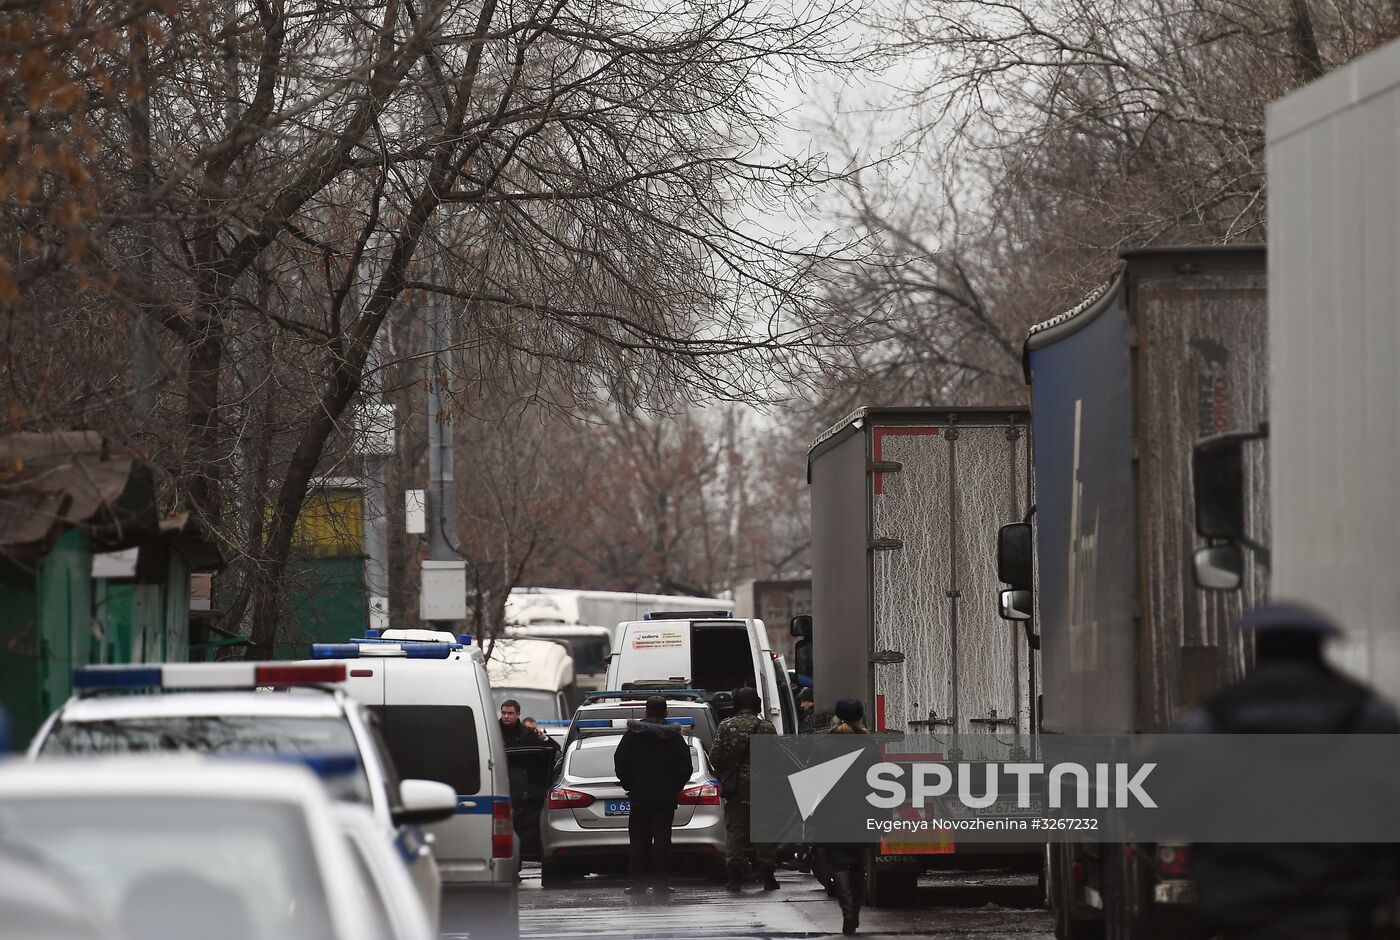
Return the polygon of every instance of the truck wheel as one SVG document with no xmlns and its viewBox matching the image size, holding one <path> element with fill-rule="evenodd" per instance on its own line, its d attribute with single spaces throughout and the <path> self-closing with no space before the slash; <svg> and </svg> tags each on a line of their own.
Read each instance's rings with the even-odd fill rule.
<svg viewBox="0 0 1400 940">
<path fill-rule="evenodd" d="M 1044 869 L 1047 903 L 1054 916 L 1054 934 L 1057 940 L 1102 940 L 1104 934 L 1103 923 L 1098 920 L 1077 920 L 1073 915 L 1075 908 L 1075 892 L 1066 870 L 1068 863 L 1056 844 L 1048 844 Z"/>
<path fill-rule="evenodd" d="M 871 907 L 904 907 L 913 905 L 916 900 L 918 872 L 903 870 L 886 870 L 884 871 L 871 871 L 868 877 L 868 891 Z"/>
</svg>

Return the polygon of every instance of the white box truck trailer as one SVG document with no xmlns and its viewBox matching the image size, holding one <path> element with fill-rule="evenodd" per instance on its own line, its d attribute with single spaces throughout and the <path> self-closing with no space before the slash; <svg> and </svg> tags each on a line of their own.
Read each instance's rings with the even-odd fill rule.
<svg viewBox="0 0 1400 940">
<path fill-rule="evenodd" d="M 813 545 L 813 677 L 817 711 L 830 710 L 837 698 L 863 699 L 870 729 L 893 734 L 995 736 L 1010 749 L 1029 745 L 1035 707 L 1033 652 L 1020 625 L 1004 623 L 984 601 L 997 589 L 996 522 L 1026 515 L 1031 502 L 1028 414 L 1024 408 L 862 408 L 818 437 L 809 451 Z M 957 844 L 951 837 L 904 839 L 895 836 L 879 844 L 870 869 L 875 904 L 909 902 L 920 870 L 945 865 L 1039 863 L 1039 845 Z"/>
<path fill-rule="evenodd" d="M 1272 104 L 1268 111 L 1270 416 L 1267 449 L 1271 476 L 1273 595 L 1313 604 L 1337 619 L 1348 635 L 1332 649 L 1337 663 L 1394 700 L 1400 699 L 1400 581 L 1395 569 L 1400 553 L 1400 233 L 1400 43 L 1392 43 Z"/>
</svg>

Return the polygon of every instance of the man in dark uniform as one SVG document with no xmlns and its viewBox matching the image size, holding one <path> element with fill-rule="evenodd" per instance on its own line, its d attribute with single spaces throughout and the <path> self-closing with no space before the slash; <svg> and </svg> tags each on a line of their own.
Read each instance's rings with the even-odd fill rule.
<svg viewBox="0 0 1400 940">
<path fill-rule="evenodd" d="M 711 749 L 711 763 L 723 782 L 726 797 L 725 814 L 727 851 L 726 860 L 729 878 L 726 888 L 734 892 L 742 891 L 742 880 L 748 868 L 747 856 L 751 849 L 756 851 L 758 866 L 764 880 L 764 890 L 777 890 L 780 886 L 775 876 L 776 862 L 776 846 L 771 844 L 753 845 L 750 835 L 750 757 L 749 738 L 755 734 L 777 734 L 774 725 L 757 714 L 762 703 L 756 690 L 747 687 L 734 691 L 733 698 L 736 713 L 721 723 Z"/>
<path fill-rule="evenodd" d="M 534 734 L 527 729 L 521 721 L 519 701 L 508 699 L 501 703 L 499 722 L 504 742 L 507 748 L 533 742 Z"/>
<path fill-rule="evenodd" d="M 1395 936 L 1380 925 L 1400 886 L 1396 846 L 1384 844 L 1207 844 L 1193 846 L 1193 870 L 1201 914 L 1214 929 L 1231 938 L 1349 938 Z M 1181 731 L 1226 734 L 1324 734 L 1400 732 L 1400 715 L 1373 690 L 1333 669 L 1324 658 L 1324 642 L 1341 634 L 1336 625 L 1314 610 L 1298 605 L 1276 604 L 1257 609 L 1241 619 L 1237 629 L 1255 635 L 1255 668 L 1245 679 L 1213 696 L 1189 716 Z"/>
<path fill-rule="evenodd" d="M 630 720 L 615 752 L 614 767 L 617 778 L 628 795 L 631 806 L 629 819 L 630 883 L 626 891 L 630 894 L 645 894 L 649 881 L 656 895 L 669 895 L 673 890 L 667 882 L 673 823 L 679 794 L 693 774 L 691 745 L 684 738 L 681 726 L 666 723 L 667 703 L 662 696 L 652 696 L 646 700 L 645 718 Z"/>
</svg>

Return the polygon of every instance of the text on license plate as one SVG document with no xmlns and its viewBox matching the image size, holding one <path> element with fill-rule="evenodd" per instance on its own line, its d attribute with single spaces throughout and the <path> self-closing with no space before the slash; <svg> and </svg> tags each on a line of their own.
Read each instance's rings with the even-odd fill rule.
<svg viewBox="0 0 1400 940">
<path fill-rule="evenodd" d="M 614 799 L 605 801 L 605 815 L 609 816 L 630 815 L 630 800 L 626 799 Z"/>
</svg>

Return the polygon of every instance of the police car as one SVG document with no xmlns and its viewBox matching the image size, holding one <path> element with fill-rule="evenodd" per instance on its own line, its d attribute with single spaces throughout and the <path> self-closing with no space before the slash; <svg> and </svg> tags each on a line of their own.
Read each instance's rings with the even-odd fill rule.
<svg viewBox="0 0 1400 940">
<path fill-rule="evenodd" d="M 397 851 L 434 924 L 441 906 L 441 876 L 421 824 L 453 815 L 457 801 L 449 788 L 429 779 L 400 779 L 370 711 L 338 687 L 349 672 L 343 663 L 310 664 L 231 662 L 204 664 L 152 664 L 83 667 L 74 671 L 75 695 L 49 718 L 31 743 L 30 759 L 145 753 L 180 752 L 251 755 L 299 763 L 318 773 L 333 799 L 364 805 L 372 811 L 383 837 Z M 283 694 L 271 694 L 270 688 L 287 689 Z"/>
<path fill-rule="evenodd" d="M 690 719 L 689 733 L 697 739 L 707 754 L 718 730 L 713 708 L 706 701 L 706 694 L 697 690 L 657 688 L 653 689 L 630 689 L 622 691 L 600 691 L 588 693 L 566 728 L 564 748 L 573 743 L 580 735 L 581 727 L 596 729 L 606 727 L 602 722 L 606 720 L 625 726 L 627 719 L 640 719 L 644 717 L 647 697 L 658 695 L 667 699 L 669 717 Z"/>
<path fill-rule="evenodd" d="M 542 886 L 547 889 L 559 887 L 584 874 L 624 867 L 629 853 L 629 825 L 631 805 L 614 772 L 614 753 L 630 718 L 586 718 L 578 721 L 577 736 L 569 745 L 560 764 L 560 771 L 549 792 L 541 822 Z M 724 858 L 726 836 L 721 789 L 697 736 L 692 717 L 667 717 L 668 723 L 681 725 L 691 752 L 692 776 L 679 795 L 672 830 L 672 855 L 679 863 L 700 866 L 716 881 L 725 879 Z"/>
<path fill-rule="evenodd" d="M 521 852 L 514 832 L 508 763 L 481 650 L 465 636 L 424 629 L 391 629 L 342 643 L 314 644 L 309 667 L 332 664 L 346 669 L 345 690 L 377 716 L 394 763 L 404 775 L 439 781 L 451 787 L 456 796 L 456 814 L 429 828 L 444 882 L 467 894 L 472 938 L 518 936 L 518 879 Z"/>
<path fill-rule="evenodd" d="M 374 936 L 390 940 L 434 940 L 437 934 L 406 871 L 393 850 L 380 836 L 378 825 L 372 814 L 366 807 L 345 803 L 335 804 L 333 815 L 343 834 L 366 886 L 366 899 L 373 925 Z"/>
<path fill-rule="evenodd" d="M 333 816 L 325 791 L 304 767 L 166 755 L 85 760 L 48 760 L 31 764 L 12 762 L 0 768 L 0 843 L 66 884 L 90 919 L 104 926 L 101 935 L 158 940 L 247 940 L 258 937 L 382 940 L 366 903 L 368 892 Z M 8 926 L 20 912 L 7 908 L 1 920 Z M 45 936 L 33 929 L 21 936 Z"/>
</svg>

